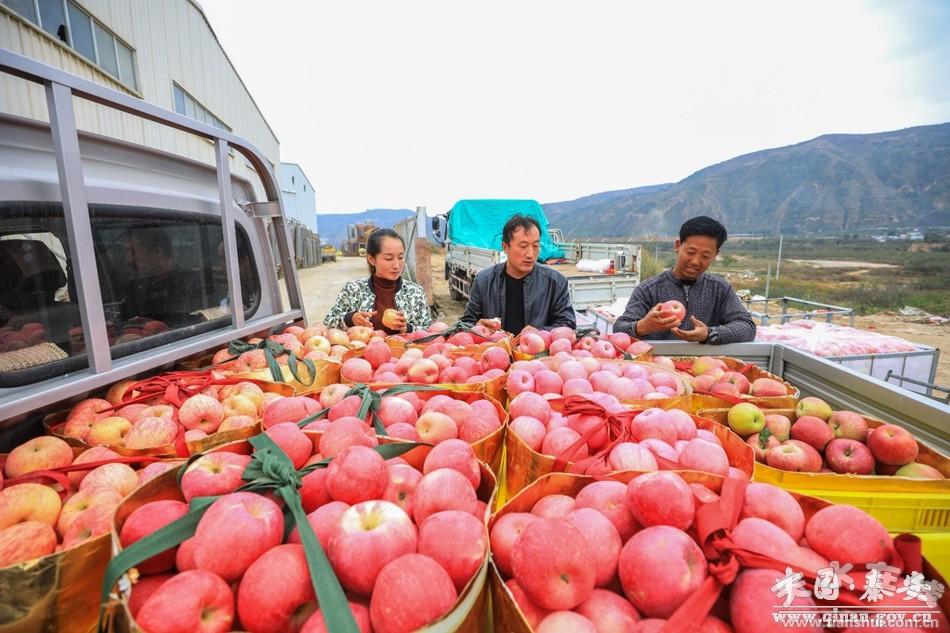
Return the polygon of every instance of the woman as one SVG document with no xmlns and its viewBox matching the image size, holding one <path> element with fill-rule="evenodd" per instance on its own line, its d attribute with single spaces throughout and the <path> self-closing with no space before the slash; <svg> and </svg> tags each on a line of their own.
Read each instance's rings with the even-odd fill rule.
<svg viewBox="0 0 950 633">
<path fill-rule="evenodd" d="M 391 334 L 397 334 L 428 327 L 432 319 L 425 292 L 420 285 L 400 278 L 404 267 L 405 246 L 401 237 L 391 229 L 377 229 L 370 234 L 367 240 L 366 250 L 370 273 L 368 278 L 346 283 L 337 298 L 336 303 L 324 319 L 324 324 L 329 327 L 344 328 L 355 326 L 365 326 Z"/>
</svg>

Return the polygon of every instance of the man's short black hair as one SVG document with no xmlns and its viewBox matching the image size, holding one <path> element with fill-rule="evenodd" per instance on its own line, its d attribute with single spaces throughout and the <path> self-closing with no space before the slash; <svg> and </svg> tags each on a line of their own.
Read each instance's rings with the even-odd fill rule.
<svg viewBox="0 0 950 633">
<path fill-rule="evenodd" d="M 710 237 L 715 239 L 717 243 L 717 249 L 720 249 L 727 239 L 727 230 L 719 221 L 707 216 L 702 215 L 691 218 L 680 226 L 679 237 L 680 243 L 685 242 L 688 237 L 696 235 Z"/>
<path fill-rule="evenodd" d="M 506 223 L 503 228 L 502 237 L 502 241 L 509 245 L 514 233 L 518 228 L 522 228 L 526 232 L 533 228 L 537 229 L 540 235 L 541 229 L 539 223 L 535 218 L 523 215 L 517 214 L 511 217 Z"/>
</svg>

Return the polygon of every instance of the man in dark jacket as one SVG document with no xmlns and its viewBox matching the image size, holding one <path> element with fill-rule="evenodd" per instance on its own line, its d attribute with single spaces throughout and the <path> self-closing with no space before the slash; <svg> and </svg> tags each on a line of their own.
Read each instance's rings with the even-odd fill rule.
<svg viewBox="0 0 950 633">
<path fill-rule="evenodd" d="M 502 329 L 517 335 L 527 324 L 543 330 L 563 326 L 575 328 L 576 323 L 566 278 L 555 270 L 537 263 L 540 247 L 540 227 L 536 220 L 528 216 L 515 215 L 505 224 L 502 234 L 502 244 L 507 261 L 478 272 L 471 286 L 468 304 L 461 321 L 470 325 L 478 323 L 492 329 Z"/>
<path fill-rule="evenodd" d="M 676 338 L 691 342 L 717 344 L 745 342 L 754 340 L 757 327 L 728 281 L 719 276 L 706 273 L 727 238 L 726 229 L 720 222 L 706 216 L 697 216 L 681 225 L 679 238 L 674 242 L 677 258 L 674 267 L 661 273 L 636 287 L 623 314 L 614 325 L 614 332 L 625 332 L 640 339 L 659 340 Z M 673 300 L 680 301 L 686 309 L 686 316 L 682 320 L 661 308 L 661 304 Z"/>
</svg>

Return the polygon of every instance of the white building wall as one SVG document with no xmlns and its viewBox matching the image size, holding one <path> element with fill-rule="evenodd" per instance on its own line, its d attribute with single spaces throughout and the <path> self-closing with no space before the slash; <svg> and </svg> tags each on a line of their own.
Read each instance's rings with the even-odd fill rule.
<svg viewBox="0 0 950 633">
<path fill-rule="evenodd" d="M 225 54 L 198 4 L 192 0 L 75 0 L 77 4 L 112 31 L 133 48 L 138 86 L 134 87 L 121 83 L 51 35 L 3 5 L 0 0 L 0 46 L 127 93 L 169 110 L 175 110 L 173 86 L 175 81 L 235 133 L 251 142 L 268 159 L 275 170 L 279 164 L 279 142 Z M 214 164 L 213 145 L 207 140 L 133 117 L 77 98 L 76 105 L 77 124 L 80 129 L 171 152 Z M 0 112 L 48 121 L 45 93 L 40 86 L 0 72 Z M 251 179 L 260 193 L 252 168 L 240 154 L 232 153 L 231 167 L 235 174 Z"/>
<path fill-rule="evenodd" d="M 281 163 L 278 172 L 278 179 L 280 183 L 283 206 L 287 217 L 291 217 L 299 221 L 314 232 L 318 232 L 316 212 L 315 191 L 313 186 L 300 166 L 295 163 Z"/>
</svg>

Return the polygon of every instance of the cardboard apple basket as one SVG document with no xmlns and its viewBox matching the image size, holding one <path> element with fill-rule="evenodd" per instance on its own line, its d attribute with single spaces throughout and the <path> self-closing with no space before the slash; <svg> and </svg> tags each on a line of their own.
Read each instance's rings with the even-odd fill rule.
<svg viewBox="0 0 950 633">
<path fill-rule="evenodd" d="M 520 343 L 521 335 L 520 334 L 512 339 L 510 343 L 511 354 L 515 361 L 521 360 L 523 361 L 546 358 L 550 355 L 547 350 L 538 354 L 534 355 L 523 352 L 518 349 Z M 615 345 L 614 346 L 620 356 L 619 360 L 649 362 L 653 356 L 652 346 L 651 349 L 635 356 L 628 353 Z"/>
<path fill-rule="evenodd" d="M 106 533 L 65 550 L 60 550 L 43 557 L 0 568 L 0 602 L 4 606 L 0 610 L 0 633 L 30 633 L 36 631 L 55 631 L 63 633 L 87 633 L 95 628 L 99 610 L 97 604 L 106 567 L 111 557 L 111 535 Z M 23 482 L 52 483 L 63 495 L 70 486 L 67 473 L 92 468 L 109 463 L 130 463 L 140 461 L 151 461 L 151 458 L 124 458 L 120 460 L 105 460 L 44 471 L 38 471 L 13 479 L 3 480 L 0 488 Z M 0 455 L 0 469 L 5 461 L 5 455 Z M 74 447 L 77 456 L 82 450 Z"/>
<path fill-rule="evenodd" d="M 149 448 L 133 449 L 118 445 L 106 446 L 121 456 L 155 456 L 167 458 L 184 457 L 202 452 L 221 444 L 253 436 L 261 433 L 261 425 L 259 420 L 255 425 L 236 429 L 212 433 L 202 439 L 185 441 L 183 430 L 173 443 Z M 85 449 L 92 447 L 82 440 L 67 436 L 63 433 L 68 411 L 60 411 L 44 417 L 43 422 L 46 432 L 63 440 L 75 448 Z M 259 380 L 255 378 L 241 378 L 234 376 L 214 384 L 235 384 L 246 381 L 255 383 L 266 393 L 276 393 L 286 397 L 294 394 L 293 386 L 285 384 Z M 144 397 L 133 387 L 138 383 L 132 383 L 131 388 L 126 390 L 130 397 L 124 400 L 115 401 L 114 408 L 118 409 Z M 184 399 L 193 394 L 184 389 L 179 391 L 177 397 Z M 164 399 L 166 391 L 163 390 L 152 397 Z M 148 380 L 154 380 L 162 377 L 158 376 Z"/>
<path fill-rule="evenodd" d="M 653 363 L 637 360 L 623 360 L 597 359 L 601 362 L 621 367 L 633 365 L 640 365 L 652 372 L 659 372 L 671 375 L 677 379 L 679 386 L 678 395 L 660 399 L 642 399 L 622 400 L 621 404 L 640 409 L 655 407 L 665 409 L 681 409 L 688 412 L 692 411 L 691 406 L 693 392 L 690 382 L 676 372 Z M 553 371 L 553 360 L 548 357 L 536 359 Z"/>
<path fill-rule="evenodd" d="M 168 538 L 162 534 L 179 530 L 178 536 L 165 543 L 176 545 L 193 535 L 197 519 L 216 497 L 205 497 L 199 505 L 193 499 L 190 514 L 123 551 L 118 536 L 124 523 L 133 512 L 146 503 L 161 500 L 184 500 L 179 488 L 177 469 L 162 474 L 139 488 L 123 501 L 116 511 L 113 524 L 112 545 L 116 556 L 110 564 L 105 580 L 101 585 L 101 599 L 104 617 L 100 630 L 146 633 L 136 623 L 129 610 L 128 601 L 137 579 L 134 564 L 143 559 L 143 555 L 135 556 L 134 548 L 139 548 L 153 537 Z M 315 593 L 320 604 L 326 609 L 326 605 L 346 605 L 343 591 L 299 505 L 299 492 L 288 492 L 286 483 L 274 482 L 275 486 L 268 486 L 287 502 L 299 528 L 311 570 Z M 487 625 L 487 584 L 489 556 L 488 551 L 479 570 L 460 593 L 454 607 L 439 620 L 420 630 L 425 633 L 480 633 Z M 214 451 L 227 451 L 254 455 L 263 448 L 279 453 L 286 466 L 292 468 L 287 457 L 264 434 L 256 438 L 217 447 Z M 496 479 L 486 464 L 480 462 L 481 480 L 476 496 L 490 507 L 497 489 Z M 381 442 L 390 449 L 411 443 L 381 437 Z M 356 625 L 337 629 L 328 621 L 329 629 L 357 633 Z M 320 433 L 306 432 L 313 440 L 315 451 L 319 441 Z M 245 476 L 256 480 L 261 476 L 260 471 Z M 180 526 L 190 522 L 192 527 L 182 531 Z M 287 499 L 296 497 L 296 509 Z M 322 558 L 326 566 L 311 562 Z M 397 450 L 383 456 L 394 456 L 401 454 Z"/>
<path fill-rule="evenodd" d="M 221 372 L 224 376 L 261 382 L 283 383 L 291 386 L 296 395 L 308 393 L 339 381 L 339 374 L 343 361 L 334 359 L 319 359 L 307 361 L 314 365 L 313 376 L 302 358 L 287 362 L 279 363 L 280 379 L 276 376 L 274 371 L 266 367 L 255 371 L 239 373 L 235 371 L 235 363 L 234 359 L 212 365 L 213 353 L 207 353 L 178 362 L 177 368 L 188 371 L 204 371 L 212 369 Z M 271 358 L 283 359 L 283 355 L 288 352 L 281 344 L 270 341 Z"/>
<path fill-rule="evenodd" d="M 484 395 L 500 403 L 507 403 L 507 393 L 505 385 L 508 375 L 504 374 L 493 379 L 475 383 L 440 383 L 420 386 L 431 387 L 448 392 Z M 401 384 L 416 384 L 414 383 L 368 383 L 373 390 L 379 390 L 391 388 Z M 354 385 L 358 383 L 341 377 L 340 384 Z"/>
<path fill-rule="evenodd" d="M 717 568 L 730 567 L 734 573 L 743 568 L 760 568 L 775 569 L 777 577 L 784 577 L 786 566 L 804 574 L 806 582 L 814 582 L 816 570 L 807 570 L 735 547 L 728 534 L 739 514 L 747 482 L 693 471 L 675 471 L 689 484 L 697 483 L 720 495 L 722 499 L 702 505 L 697 499 L 697 517 L 689 533 L 696 538 L 709 559 L 710 567 L 705 581 L 669 619 L 661 633 L 678 633 L 688 630 L 698 630 L 699 624 L 712 607 L 720 593 L 728 591 L 728 583 L 724 585 L 719 579 L 728 580 L 728 574 L 717 574 Z M 512 512 L 529 512 L 540 499 L 555 494 L 574 497 L 586 486 L 596 481 L 609 480 L 626 484 L 645 473 L 625 471 L 599 477 L 554 473 L 543 476 L 509 500 L 489 520 L 489 531 L 501 517 Z M 512 633 L 531 633 L 532 629 L 507 586 L 496 565 L 492 562 L 490 583 L 494 630 Z M 929 561 L 920 556 L 920 540 L 910 535 L 903 535 L 895 540 L 895 558 L 889 561 L 907 571 L 922 571 L 927 579 L 933 579 L 948 585 L 940 573 Z M 824 500 L 791 492 L 805 513 L 806 522 L 818 511 L 833 504 Z M 842 591 L 841 605 L 846 606 L 855 605 L 858 594 Z M 950 592 L 946 592 L 939 601 L 940 610 L 945 614 L 950 613 Z M 761 608 L 771 608 L 767 603 Z"/>
<path fill-rule="evenodd" d="M 488 465 L 496 475 L 500 475 L 502 463 L 505 432 L 508 424 L 508 415 L 506 410 L 498 400 L 483 393 L 458 389 L 459 385 L 385 385 L 373 384 L 371 385 L 354 385 L 354 392 L 363 394 L 367 398 L 367 391 L 379 392 L 380 396 L 390 395 L 386 393 L 394 389 L 400 392 L 415 391 L 422 399 L 428 399 L 436 395 L 446 395 L 454 399 L 469 403 L 479 400 L 486 400 L 492 403 L 502 425 L 495 431 L 475 442 L 470 443 L 477 458 Z M 415 466 L 420 468 L 430 448 L 421 446 L 401 456 Z M 307 423 L 323 418 L 328 410 L 323 410 L 307 418 Z M 379 437 L 386 437 L 381 426 L 374 421 Z M 374 412 L 369 402 L 365 413 L 369 414 Z M 320 394 L 311 394 L 315 397 Z"/>
<path fill-rule="evenodd" d="M 567 471 L 576 465 L 571 460 L 572 455 L 552 456 L 536 452 L 525 443 L 517 433 L 508 432 L 505 437 L 506 460 L 505 483 L 505 494 L 509 497 L 517 493 L 538 479 L 550 473 Z M 607 446 L 588 460 L 606 460 L 614 444 L 624 440 L 622 428 L 640 411 L 630 410 L 616 416 L 609 415 L 603 407 L 580 396 L 571 396 L 567 398 L 552 401 L 552 406 L 566 415 L 581 412 L 599 415 L 604 418 L 609 438 Z M 754 451 L 742 439 L 728 428 L 711 420 L 691 415 L 698 429 L 704 429 L 714 433 L 721 443 L 731 466 L 738 468 L 751 477 L 755 466 Z M 582 440 L 603 429 L 598 427 L 589 430 Z M 677 469 L 677 464 L 663 462 L 667 470 Z"/>
<path fill-rule="evenodd" d="M 729 370 L 739 372 L 746 376 L 750 383 L 760 378 L 769 378 L 785 385 L 786 394 L 779 396 L 753 396 L 746 394 L 741 395 L 738 399 L 716 395 L 704 392 L 693 392 L 692 403 L 692 411 L 729 407 L 740 402 L 750 402 L 764 409 L 777 409 L 794 408 L 800 396 L 798 388 L 777 376 L 766 371 L 753 364 L 747 364 L 738 359 L 725 356 L 715 356 L 725 362 Z M 689 374 L 692 366 L 698 357 L 672 357 L 674 364 L 678 371 Z"/>
</svg>

